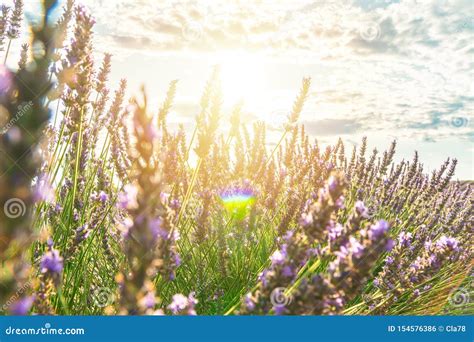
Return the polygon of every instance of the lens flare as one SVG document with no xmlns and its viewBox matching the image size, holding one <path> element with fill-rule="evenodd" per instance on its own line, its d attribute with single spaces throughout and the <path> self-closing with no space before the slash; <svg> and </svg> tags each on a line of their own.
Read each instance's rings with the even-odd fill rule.
<svg viewBox="0 0 474 342">
<path fill-rule="evenodd" d="M 250 188 L 233 187 L 225 190 L 221 192 L 220 197 L 222 201 L 223 205 L 228 212 L 238 219 L 243 219 L 247 214 L 250 208 L 255 202 L 255 192 Z"/>
</svg>

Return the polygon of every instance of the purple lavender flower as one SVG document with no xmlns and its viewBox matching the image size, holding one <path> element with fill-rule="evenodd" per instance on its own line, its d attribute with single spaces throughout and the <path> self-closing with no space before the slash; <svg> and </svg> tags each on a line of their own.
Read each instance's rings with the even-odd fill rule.
<svg viewBox="0 0 474 342">
<path fill-rule="evenodd" d="M 162 204 L 168 204 L 170 196 L 170 194 L 165 192 L 161 192 L 160 195 L 160 199 Z"/>
<path fill-rule="evenodd" d="M 244 305 L 246 306 L 247 310 L 252 311 L 255 309 L 255 303 L 252 298 L 252 294 L 250 293 L 248 293 L 244 298 Z"/>
<path fill-rule="evenodd" d="M 305 226 L 311 225 L 313 222 L 313 217 L 311 212 L 307 212 L 309 213 L 303 213 L 301 216 L 300 221 L 299 219 L 299 224 L 304 227 Z"/>
<path fill-rule="evenodd" d="M 107 193 L 103 191 L 100 191 L 100 192 L 98 196 L 99 201 L 101 201 L 103 203 L 107 202 L 108 198 L 109 198 Z"/>
<path fill-rule="evenodd" d="M 39 202 L 44 201 L 49 203 L 53 203 L 55 196 L 54 188 L 52 186 L 46 174 L 42 174 L 38 179 L 35 185 L 33 193 L 33 198 L 34 202 Z"/>
<path fill-rule="evenodd" d="M 337 257 L 338 259 L 342 260 L 346 258 L 350 253 L 347 247 L 345 246 L 341 246 L 339 250 L 334 253 Z M 331 269 L 331 267 L 335 267 L 336 265 L 335 263 L 331 263 L 329 266 Z"/>
<path fill-rule="evenodd" d="M 175 253 L 174 258 L 174 262 L 176 266 L 177 267 L 181 265 L 182 261 L 180 255 L 177 253 Z"/>
<path fill-rule="evenodd" d="M 354 206 L 356 210 L 357 213 L 361 216 L 365 218 L 368 218 L 368 210 L 364 203 L 361 201 L 357 201 Z"/>
<path fill-rule="evenodd" d="M 291 241 L 291 240 L 295 233 L 294 230 L 290 230 L 288 231 L 287 231 L 283 237 L 283 239 L 287 242 Z"/>
<path fill-rule="evenodd" d="M 283 305 L 278 305 L 274 306 L 274 309 L 275 315 L 283 315 L 286 311 L 286 307 Z"/>
<path fill-rule="evenodd" d="M 86 224 L 79 227 L 75 230 L 75 235 L 74 242 L 72 248 L 77 248 L 77 246 L 89 236 L 91 231 L 89 230 L 89 226 L 90 225 Z M 67 256 L 71 255 L 74 250 L 72 250 Z"/>
<path fill-rule="evenodd" d="M 328 188 L 330 193 L 334 192 L 337 188 L 338 184 L 337 178 L 333 176 L 330 176 L 328 180 Z"/>
<path fill-rule="evenodd" d="M 369 236 L 372 240 L 376 240 L 385 234 L 389 229 L 389 223 L 384 220 L 379 220 L 378 222 L 372 225 L 371 226 L 369 230 Z"/>
<path fill-rule="evenodd" d="M 185 296 L 181 294 L 174 294 L 172 298 L 172 303 L 168 305 L 168 309 L 169 309 L 174 313 L 172 314 L 177 314 L 182 310 L 183 310 L 187 307 L 188 303 L 188 298 Z"/>
<path fill-rule="evenodd" d="M 401 247 L 410 247 L 412 238 L 412 234 L 410 232 L 406 233 L 407 232 L 401 232 L 398 237 L 398 240 Z"/>
<path fill-rule="evenodd" d="M 387 239 L 386 246 L 385 244 L 385 249 L 388 253 L 390 251 L 394 248 L 395 244 L 395 241 L 392 239 Z"/>
<path fill-rule="evenodd" d="M 131 228 L 133 227 L 133 221 L 131 218 L 127 217 L 126 217 L 119 223 L 118 227 L 121 232 L 122 236 L 125 238 L 129 237 Z"/>
<path fill-rule="evenodd" d="M 163 219 L 160 217 L 156 217 L 158 218 L 151 219 L 149 223 L 149 227 L 152 234 L 154 240 L 155 240 L 159 237 L 166 240 L 169 238 L 169 233 L 163 227 Z"/>
<path fill-rule="evenodd" d="M 153 292 L 149 292 L 145 295 L 146 296 L 142 298 L 141 303 L 146 309 L 152 309 L 154 308 L 156 304 L 156 300 L 155 296 Z"/>
<path fill-rule="evenodd" d="M 339 223 L 334 224 L 333 220 L 331 225 L 328 228 L 329 232 L 328 234 L 330 241 L 334 241 L 339 237 L 342 235 L 343 230 L 343 226 Z"/>
<path fill-rule="evenodd" d="M 286 248 L 283 248 L 283 245 L 281 250 L 276 250 L 270 257 L 271 262 L 272 260 L 272 265 L 280 265 L 284 263 L 287 257 Z"/>
<path fill-rule="evenodd" d="M 136 122 L 135 121 L 135 126 L 139 127 L 141 131 L 140 134 L 147 141 L 153 141 L 157 139 L 159 139 L 160 135 L 154 124 L 150 123 L 147 125 L 140 125 L 140 123 Z M 138 120 L 135 117 L 134 120 Z"/>
<path fill-rule="evenodd" d="M 337 200 L 336 198 L 335 204 L 336 208 L 340 209 L 344 209 L 345 207 L 345 203 L 344 205 L 345 199 L 345 197 L 344 196 L 340 196 Z"/>
<path fill-rule="evenodd" d="M 349 243 L 348 250 L 351 254 L 357 258 L 360 258 L 364 253 L 364 247 L 357 239 L 352 236 L 349 239 Z"/>
<path fill-rule="evenodd" d="M 294 276 L 295 274 L 295 273 L 291 266 L 287 265 L 283 267 L 282 271 L 282 275 L 289 278 Z"/>
<path fill-rule="evenodd" d="M 62 206 L 58 203 L 57 203 L 54 208 L 54 212 L 57 214 L 59 214 L 63 211 L 63 207 L 60 207 Z"/>
<path fill-rule="evenodd" d="M 170 201 L 170 208 L 174 210 L 174 211 L 178 211 L 179 210 L 181 206 L 181 202 L 177 199 L 174 199 Z"/>
<path fill-rule="evenodd" d="M 138 204 L 137 199 L 138 191 L 137 187 L 131 184 L 128 184 L 124 186 L 124 191 L 119 194 L 118 201 L 119 207 L 123 209 L 132 210 L 137 208 Z"/>
<path fill-rule="evenodd" d="M 385 261 L 386 264 L 389 265 L 393 264 L 394 260 L 395 259 L 391 256 L 388 256 Z"/>
<path fill-rule="evenodd" d="M 188 311 L 188 315 L 196 315 L 195 307 L 198 302 L 198 301 L 195 297 L 195 292 L 191 292 L 189 296 L 188 297 L 189 306 Z"/>
<path fill-rule="evenodd" d="M 59 274 L 62 272 L 63 268 L 63 258 L 59 255 L 59 251 L 55 249 L 51 249 L 43 255 L 43 256 L 40 263 L 41 272 L 44 273 Z"/>
<path fill-rule="evenodd" d="M 29 296 L 20 299 L 11 305 L 10 310 L 10 312 L 14 315 L 27 315 L 33 304 L 35 299 L 35 296 Z"/>
<path fill-rule="evenodd" d="M 436 247 L 441 248 L 446 248 L 451 250 L 458 251 L 459 250 L 458 245 L 458 241 L 454 238 L 443 235 L 436 241 Z"/>
<path fill-rule="evenodd" d="M 181 294 L 177 294 L 173 295 L 172 299 L 172 303 L 168 305 L 168 309 L 175 315 L 182 314 L 192 315 L 196 315 L 195 306 L 199 301 L 194 297 L 194 291 L 187 297 Z"/>
<path fill-rule="evenodd" d="M 262 284 L 263 287 L 266 287 L 268 283 L 267 278 L 268 271 L 269 270 L 265 269 L 258 275 L 258 279 Z"/>
</svg>

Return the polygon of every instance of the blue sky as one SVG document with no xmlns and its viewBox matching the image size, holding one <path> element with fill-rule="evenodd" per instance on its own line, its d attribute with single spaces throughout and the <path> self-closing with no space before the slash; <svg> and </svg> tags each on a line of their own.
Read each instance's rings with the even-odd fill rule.
<svg viewBox="0 0 474 342">
<path fill-rule="evenodd" d="M 365 134 L 373 146 L 380 150 L 389 146 L 391 139 L 398 139 L 398 158 L 410 159 L 417 149 L 427 171 L 432 170 L 448 157 L 459 158 L 458 178 L 474 179 L 473 163 L 474 147 L 473 119 L 474 87 L 474 1 L 461 0 L 283 1 L 161 1 L 89 0 L 84 2 L 96 18 L 95 41 L 97 64 L 104 52 L 113 52 L 112 88 L 116 87 L 120 78 L 128 78 L 131 95 L 144 83 L 155 106 L 163 99 L 168 83 L 174 79 L 179 79 L 177 102 L 172 118 L 174 122 L 192 126 L 202 88 L 213 65 L 222 63 L 226 110 L 243 96 L 245 103 L 245 121 L 266 120 L 273 130 L 270 139 L 276 138 L 282 120 L 290 109 L 303 76 L 312 76 L 313 88 L 300 121 L 308 127 L 308 132 L 323 143 L 331 143 L 341 136 L 347 142 L 357 144 Z M 34 11 L 35 1 L 27 2 L 26 11 Z"/>
</svg>

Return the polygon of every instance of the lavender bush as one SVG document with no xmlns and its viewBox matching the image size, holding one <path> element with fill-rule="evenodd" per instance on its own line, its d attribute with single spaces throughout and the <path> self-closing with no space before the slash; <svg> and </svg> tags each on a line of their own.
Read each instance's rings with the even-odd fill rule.
<svg viewBox="0 0 474 342">
<path fill-rule="evenodd" d="M 188 137 L 183 127 L 171 131 L 167 120 L 180 84 L 173 80 L 158 111 L 149 110 L 145 89 L 140 97 L 128 100 L 126 80 L 111 86 L 108 80 L 114 57 L 106 53 L 100 61 L 93 60 L 93 34 L 95 21 L 85 7 L 68 0 L 57 23 L 49 15 L 56 1 L 44 1 L 42 19 L 32 30 L 32 42 L 22 45 L 17 71 L 0 66 L 0 155 L 0 303 L 3 314 L 124 314 L 128 315 L 263 314 L 267 315 L 402 314 L 474 313 L 470 297 L 472 277 L 473 199 L 472 183 L 453 180 L 457 161 L 451 158 L 430 174 L 426 174 L 416 152 L 412 161 L 393 162 L 397 144 L 393 142 L 385 152 L 368 152 L 366 138 L 348 154 L 348 147 L 341 139 L 334 147 L 312 142 L 299 121 L 312 81 L 304 78 L 277 145 L 268 149 L 265 123 L 258 122 L 250 126 L 241 121 L 240 105 L 225 114 L 218 67 L 212 73 L 204 88 L 193 134 Z M 7 62 L 12 40 L 20 38 L 23 2 L 18 0 L 1 7 L 0 47 Z"/>
</svg>

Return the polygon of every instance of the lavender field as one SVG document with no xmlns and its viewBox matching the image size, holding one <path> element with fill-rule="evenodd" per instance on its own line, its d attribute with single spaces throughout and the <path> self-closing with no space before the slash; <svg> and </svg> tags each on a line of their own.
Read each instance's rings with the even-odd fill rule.
<svg viewBox="0 0 474 342">
<path fill-rule="evenodd" d="M 115 55 L 95 52 L 94 31 L 101 20 L 79 2 L 45 0 L 37 18 L 25 22 L 23 0 L 2 1 L 0 19 L 0 179 L 0 312 L 5 315 L 437 315 L 474 314 L 472 299 L 473 253 L 473 183 L 456 179 L 457 159 L 446 154 L 444 163 L 429 171 L 413 145 L 411 159 L 397 158 L 397 141 L 387 137 L 385 144 L 370 148 L 370 133 L 354 144 L 341 138 L 334 144 L 325 144 L 310 134 L 301 119 L 312 91 L 320 86 L 316 74 L 302 79 L 300 84 L 294 84 L 293 104 L 285 109 L 284 121 L 275 132 L 266 120 L 247 121 L 242 102 L 226 103 L 224 70 L 218 65 L 208 70 L 208 79 L 199 80 L 202 89 L 193 89 L 198 102 L 189 127 L 174 122 L 175 101 L 184 82 L 171 79 L 167 90 L 159 94 L 128 86 L 126 78 L 116 83 L 110 81 Z M 30 34 L 23 36 L 21 27 L 31 26 Z M 278 134 L 275 143 L 268 138 L 269 134 Z"/>
</svg>

